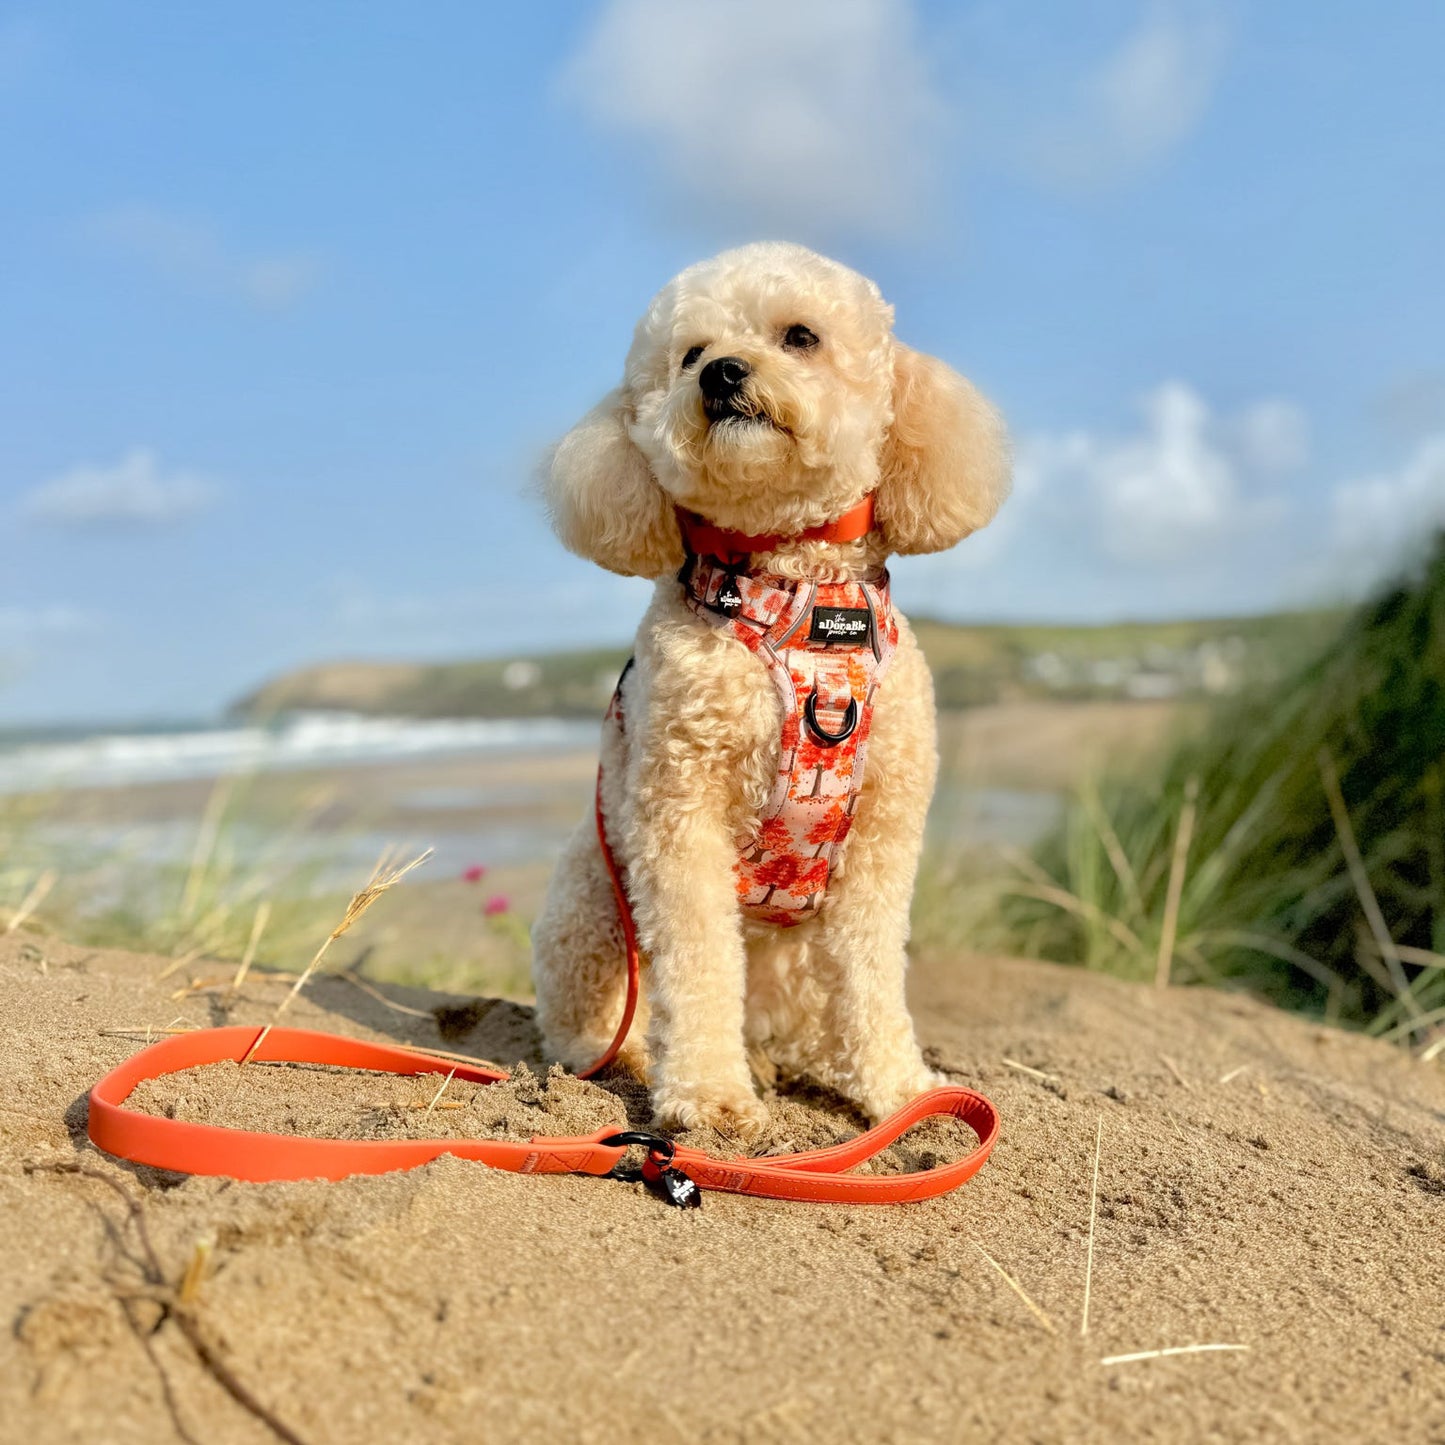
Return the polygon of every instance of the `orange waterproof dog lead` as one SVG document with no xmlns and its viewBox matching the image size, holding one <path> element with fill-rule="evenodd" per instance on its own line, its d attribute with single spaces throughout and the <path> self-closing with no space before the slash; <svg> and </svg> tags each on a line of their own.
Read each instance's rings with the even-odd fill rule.
<svg viewBox="0 0 1445 1445">
<path fill-rule="evenodd" d="M 261 1029 L 249 1025 L 195 1030 L 151 1044 L 105 1075 L 90 1091 L 88 1137 L 102 1151 L 137 1163 L 188 1174 L 222 1176 L 250 1182 L 340 1178 L 410 1169 L 448 1154 L 516 1173 L 622 1175 L 624 1155 L 634 1144 L 648 1150 L 640 1174 L 673 1205 L 699 1205 L 701 1188 L 765 1198 L 838 1203 L 904 1203 L 934 1197 L 962 1185 L 984 1165 L 999 1135 L 999 1116 L 987 1097 L 959 1085 L 927 1091 L 868 1131 L 833 1147 L 784 1155 L 719 1159 L 648 1131 L 603 1129 L 590 1136 L 515 1141 L 488 1139 L 360 1141 L 265 1133 L 177 1120 L 124 1107 L 134 1088 L 148 1079 L 220 1062 L 304 1063 L 413 1076 L 450 1073 L 454 1064 L 435 1055 L 308 1030 L 272 1027 L 256 1046 Z M 862 1175 L 844 1173 L 871 1158 L 917 1124 L 933 1116 L 957 1117 L 977 1135 L 979 1142 L 969 1153 L 950 1163 L 906 1174 Z M 617 902 L 627 953 L 628 992 L 619 1028 L 604 1054 L 579 1077 L 590 1078 L 616 1057 L 631 1027 L 640 988 L 640 958 L 631 908 L 606 832 L 599 772 L 595 813 L 598 836 Z M 456 1078 L 485 1084 L 506 1081 L 508 1073 L 478 1065 L 455 1064 Z"/>
<path fill-rule="evenodd" d="M 945 1087 L 922 1094 L 877 1127 L 831 1148 L 778 1156 L 719 1159 L 651 1134 L 605 1128 L 590 1136 L 513 1141 L 490 1139 L 355 1141 L 251 1132 L 145 1114 L 123 1106 L 129 1094 L 144 1080 L 208 1064 L 242 1060 L 257 1038 L 254 1026 L 230 1026 L 173 1036 L 147 1047 L 106 1075 L 90 1092 L 89 1136 L 106 1153 L 163 1169 L 257 1182 L 342 1178 L 412 1168 L 449 1154 L 515 1173 L 605 1175 L 617 1169 L 631 1143 L 649 1148 L 642 1175 L 657 1184 L 670 1172 L 702 1188 L 769 1198 L 842 1203 L 898 1203 L 933 1197 L 961 1185 L 983 1165 L 998 1135 L 998 1117 L 989 1101 L 964 1087 Z M 450 1064 L 415 1052 L 314 1031 L 274 1027 L 251 1061 L 320 1064 L 406 1075 L 450 1072 Z M 936 1114 L 958 1117 L 979 1136 L 980 1143 L 961 1160 L 909 1174 L 860 1176 L 844 1173 L 888 1146 L 914 1125 Z M 458 1064 L 455 1077 L 478 1083 L 501 1082 L 504 1072 Z"/>
</svg>

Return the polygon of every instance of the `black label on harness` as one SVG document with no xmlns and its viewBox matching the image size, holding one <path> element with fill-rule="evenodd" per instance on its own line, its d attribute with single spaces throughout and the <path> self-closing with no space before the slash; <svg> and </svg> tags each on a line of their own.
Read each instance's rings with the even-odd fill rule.
<svg viewBox="0 0 1445 1445">
<path fill-rule="evenodd" d="M 864 643 L 869 639 L 871 626 L 871 612 L 866 608 L 817 607 L 813 610 L 810 634 L 810 641 Z"/>
</svg>

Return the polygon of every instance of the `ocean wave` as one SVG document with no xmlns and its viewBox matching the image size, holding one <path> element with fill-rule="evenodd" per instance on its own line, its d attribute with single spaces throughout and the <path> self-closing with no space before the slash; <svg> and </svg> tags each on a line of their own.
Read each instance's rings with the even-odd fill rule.
<svg viewBox="0 0 1445 1445">
<path fill-rule="evenodd" d="M 533 751 L 596 744 L 596 723 L 552 718 L 512 719 L 424 719 L 373 717 L 335 713 L 299 713 L 271 726 L 237 726 L 161 732 L 111 733 L 53 742 L 32 742 L 0 751 L 0 794 L 199 778 L 356 761 L 372 761 L 470 751 Z"/>
</svg>

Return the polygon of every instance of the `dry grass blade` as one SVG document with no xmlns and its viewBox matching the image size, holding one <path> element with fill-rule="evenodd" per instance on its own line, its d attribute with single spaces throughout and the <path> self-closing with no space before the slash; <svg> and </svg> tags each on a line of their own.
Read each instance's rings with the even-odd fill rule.
<svg viewBox="0 0 1445 1445">
<path fill-rule="evenodd" d="M 1057 1330 L 1048 1314 L 1027 1294 L 1018 1281 L 1005 1270 L 976 1240 L 971 1240 L 974 1246 L 986 1261 L 1000 1276 L 1026 1307 L 1050 1334 L 1057 1334 Z"/>
<path fill-rule="evenodd" d="M 1124 923 L 1093 904 L 1054 884 L 1033 884 L 1025 882 L 1015 882 L 1004 887 L 1001 891 L 1017 896 L 1033 898 L 1047 902 L 1107 929 L 1126 950 L 1137 953 L 1144 947 L 1137 935 Z"/>
<path fill-rule="evenodd" d="M 170 962 L 155 976 L 157 981 L 163 981 L 199 960 L 206 953 L 205 946 L 189 948 Z"/>
<path fill-rule="evenodd" d="M 1085 1284 L 1081 1323 L 1081 1337 L 1088 1334 L 1091 1296 L 1092 1270 L 1097 1209 L 1097 1201 L 1102 1133 L 1102 1114 L 1098 1119 L 1093 1170 Z"/>
<path fill-rule="evenodd" d="M 1081 791 L 1081 800 L 1093 824 L 1117 879 L 1124 891 L 1131 910 L 1136 917 L 1143 916 L 1144 904 L 1137 877 L 1105 808 L 1096 783 L 1091 779 Z"/>
<path fill-rule="evenodd" d="M 198 904 L 208 868 L 219 838 L 221 826 L 234 786 L 234 778 L 222 776 L 216 783 L 208 797 L 198 830 L 180 905 L 180 919 L 189 924 Z"/>
<path fill-rule="evenodd" d="M 258 906 L 253 922 L 249 938 L 231 987 L 232 994 L 238 992 L 242 986 L 256 955 L 260 940 L 270 919 L 272 906 L 269 900 L 263 900 Z"/>
<path fill-rule="evenodd" d="M 1227 1072 L 1219 1078 L 1218 1082 L 1222 1085 L 1230 1082 L 1248 1069 L 1251 1065 L 1245 1064 L 1237 1067 Z"/>
<path fill-rule="evenodd" d="M 1179 1138 L 1187 1147 L 1209 1162 L 1213 1166 L 1216 1162 L 1212 1153 L 1205 1143 L 1202 1136 L 1194 1140 L 1189 1138 L 1173 1113 L 1166 1110 L 1166 1115 Z"/>
<path fill-rule="evenodd" d="M 1430 969 L 1445 969 L 1445 954 L 1427 949 L 1397 944 L 1394 951 L 1402 961 L 1418 967 Z"/>
<path fill-rule="evenodd" d="M 421 1055 L 446 1063 L 454 1062 L 462 1066 L 485 1071 L 500 1080 L 506 1080 L 509 1076 L 506 1071 L 493 1061 L 466 1054 L 411 1044 L 400 1045 L 409 1053 Z"/>
<path fill-rule="evenodd" d="M 435 1110 L 443 1095 L 457 1072 L 455 1066 L 447 1075 L 426 1107 L 424 1112 L 429 1115 Z"/>
<path fill-rule="evenodd" d="M 132 1026 L 97 1030 L 97 1037 L 115 1037 L 142 1038 L 148 1041 L 156 1036 L 168 1036 L 194 1031 L 198 1025 L 188 1024 L 162 1027 L 144 1026 Z"/>
<path fill-rule="evenodd" d="M 1099 1362 L 1103 1366 L 1109 1366 L 1168 1357 L 1210 1352 L 1229 1352 L 1246 1351 L 1251 1347 L 1241 1344 L 1201 1344 L 1167 1348 L 1106 1357 Z"/>
<path fill-rule="evenodd" d="M 403 1015 L 430 1020 L 435 1016 L 430 1010 L 420 1009 L 398 1003 L 389 999 L 378 989 L 357 974 L 355 965 L 336 976 L 351 984 L 370 997 L 392 1011 Z"/>
<path fill-rule="evenodd" d="M 1387 967 L 1391 984 L 1403 1006 L 1413 1015 L 1418 1015 L 1420 1010 L 1404 974 L 1400 953 L 1390 932 L 1367 872 L 1343 795 L 1334 761 L 1328 749 L 1320 748 L 1318 755 L 1318 766 L 1336 830 L 1350 875 L 1379 953 Z"/>
<path fill-rule="evenodd" d="M 1001 1061 L 1005 1066 L 1045 1082 L 1058 1082 L 1058 1076 L 1039 1070 L 1007 1056 L 1002 1056 Z"/>
<path fill-rule="evenodd" d="M 211 1254 L 215 1246 L 215 1239 L 207 1237 L 197 1241 L 178 1288 L 178 1296 L 182 1305 L 190 1305 L 195 1301 L 206 1276 Z"/>
<path fill-rule="evenodd" d="M 35 912 L 54 887 L 59 876 L 55 869 L 48 869 L 40 874 L 3 930 L 3 935 L 7 936 L 17 931 Z"/>
<path fill-rule="evenodd" d="M 389 851 L 383 855 L 367 884 L 352 897 L 342 919 L 320 946 L 291 989 L 278 1005 L 273 1018 L 260 1032 L 240 1062 L 244 1064 L 251 1060 L 275 1024 L 301 991 L 323 959 L 331 944 L 346 933 L 366 912 L 378 898 L 431 857 L 434 850 L 429 848 L 409 862 L 398 867 L 391 864 Z"/>
<path fill-rule="evenodd" d="M 1197 776 L 1191 776 L 1186 783 L 1183 805 L 1176 833 L 1167 888 L 1165 909 L 1156 961 L 1155 985 L 1160 988 L 1167 987 L 1169 983 L 1187 862 L 1197 811 L 1199 784 Z"/>
<path fill-rule="evenodd" d="M 1167 1055 L 1161 1053 L 1157 1055 L 1176 1081 L 1184 1088 L 1192 1091 L 1192 1085 L 1184 1076 L 1174 1061 Z"/>
<path fill-rule="evenodd" d="M 1428 1011 L 1395 1026 L 1378 1036 L 1384 1041 L 1391 1042 L 1403 1039 L 1413 1032 L 1419 1031 L 1441 1023 L 1445 1023 L 1445 1006 Z"/>
</svg>

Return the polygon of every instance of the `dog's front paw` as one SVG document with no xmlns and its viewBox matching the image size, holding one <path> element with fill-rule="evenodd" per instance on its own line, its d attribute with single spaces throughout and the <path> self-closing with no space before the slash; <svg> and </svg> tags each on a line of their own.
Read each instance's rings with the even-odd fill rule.
<svg viewBox="0 0 1445 1445">
<path fill-rule="evenodd" d="M 766 1104 L 749 1090 L 735 1087 L 728 1089 L 662 1089 L 653 1098 L 654 1117 L 662 1129 L 676 1132 L 708 1127 L 728 1139 L 744 1144 L 756 1142 L 767 1130 L 771 1118 Z"/>
<path fill-rule="evenodd" d="M 946 1076 L 940 1072 L 927 1068 L 920 1061 L 918 1065 L 898 1074 L 868 1081 L 868 1087 L 861 1091 L 857 1101 L 871 1120 L 877 1122 L 895 1113 L 920 1094 L 948 1083 Z"/>
</svg>

